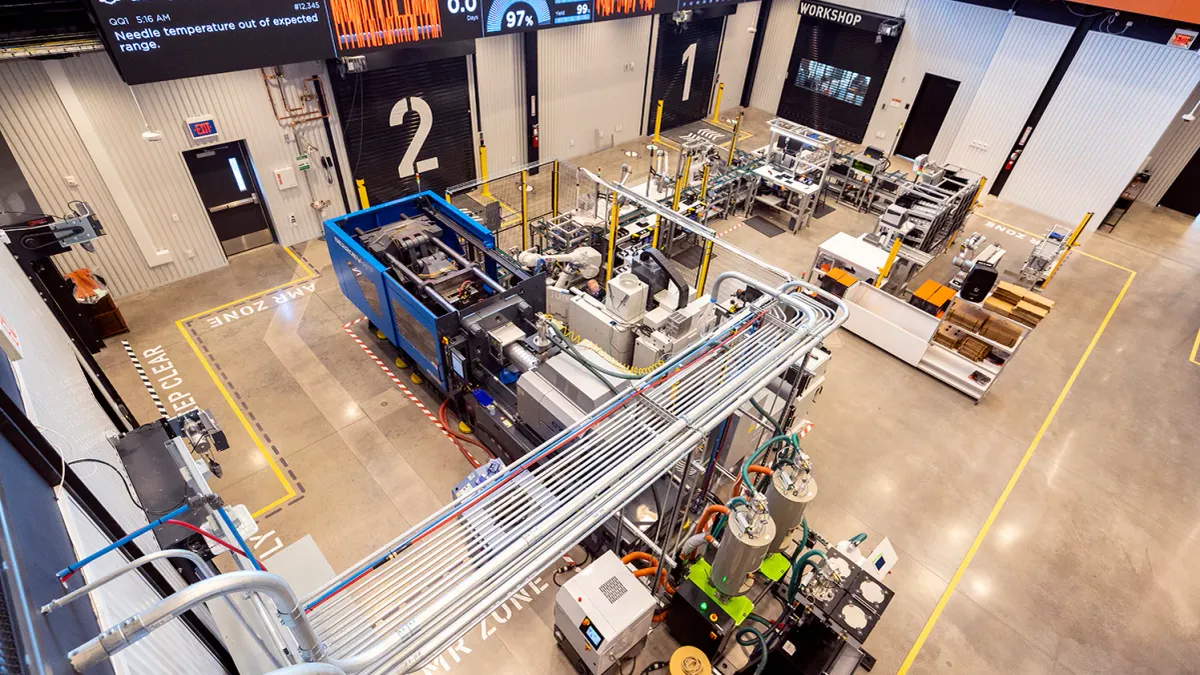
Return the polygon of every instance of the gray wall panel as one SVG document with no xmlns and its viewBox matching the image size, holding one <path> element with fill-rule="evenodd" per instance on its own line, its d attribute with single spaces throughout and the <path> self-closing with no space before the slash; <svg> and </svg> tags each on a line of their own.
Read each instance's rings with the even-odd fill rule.
<svg viewBox="0 0 1200 675">
<path fill-rule="evenodd" d="M 721 54 L 717 70 L 718 82 L 725 83 L 721 104 L 722 109 L 731 109 L 739 105 L 745 82 L 745 78 L 759 10 L 761 3 L 756 1 L 738 4 L 736 13 L 727 17 L 726 22 Z"/>
<path fill-rule="evenodd" d="M 479 99 L 478 104 L 481 116 L 482 130 L 488 150 L 488 172 L 491 177 L 504 173 L 526 162 L 525 120 L 526 110 L 523 64 L 522 35 L 511 34 L 476 39 L 476 55 Z"/>
<path fill-rule="evenodd" d="M 1171 121 L 1166 130 L 1151 152 L 1146 167 L 1151 173 L 1151 178 L 1138 200 L 1151 205 L 1157 205 L 1176 178 L 1192 157 L 1200 148 L 1200 121 L 1189 122 L 1182 119 L 1182 115 L 1190 112 L 1200 98 L 1200 85 L 1198 85 Z"/>
<path fill-rule="evenodd" d="M 898 137 L 899 128 L 910 112 L 902 106 L 912 105 L 926 72 L 959 81 L 960 86 L 929 155 L 935 161 L 944 161 L 963 121 L 1011 16 L 1008 12 L 946 0 L 910 0 L 906 10 L 906 25 L 882 90 L 864 142 L 890 150 Z M 902 102 L 901 107 L 893 107 L 889 102 L 894 98 Z"/>
<path fill-rule="evenodd" d="M 645 16 L 537 32 L 538 47 L 540 147 L 542 156 L 567 159 L 599 150 L 637 138 L 640 130 L 647 70 L 647 52 L 655 17 Z"/>
<path fill-rule="evenodd" d="M 1005 162 L 1007 153 L 1020 135 L 1022 128 L 1073 32 L 1072 27 L 1015 16 L 1009 23 L 984 77 L 946 157 L 946 161 L 983 174 L 989 182 L 993 181 Z M 973 142 L 984 144 L 986 148 L 972 147 Z"/>
<path fill-rule="evenodd" d="M 1064 225 L 1076 225 L 1087 211 L 1095 213 L 1087 232 L 1093 231 L 1157 142 L 1200 79 L 1200 54 L 1127 38 L 1092 31 L 1085 40 L 1000 196 L 1004 199 L 1060 219 Z"/>
</svg>

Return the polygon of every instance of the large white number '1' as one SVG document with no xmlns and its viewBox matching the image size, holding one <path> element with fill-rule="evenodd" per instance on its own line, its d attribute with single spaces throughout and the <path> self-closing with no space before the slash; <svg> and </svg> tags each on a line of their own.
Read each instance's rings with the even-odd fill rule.
<svg viewBox="0 0 1200 675">
<path fill-rule="evenodd" d="M 403 124 L 405 116 L 410 110 L 418 115 L 418 127 L 411 143 L 402 158 L 398 168 L 399 177 L 403 178 L 412 176 L 416 173 L 431 171 L 439 167 L 438 157 L 416 160 L 431 130 L 433 121 L 431 108 L 421 97 L 412 97 L 399 100 L 393 107 L 390 113 L 390 126 L 398 126 Z"/>
<path fill-rule="evenodd" d="M 689 101 L 694 65 L 694 61 L 697 49 L 697 43 L 693 43 L 683 52 L 682 64 L 686 64 L 686 71 L 682 99 L 682 101 Z"/>
</svg>

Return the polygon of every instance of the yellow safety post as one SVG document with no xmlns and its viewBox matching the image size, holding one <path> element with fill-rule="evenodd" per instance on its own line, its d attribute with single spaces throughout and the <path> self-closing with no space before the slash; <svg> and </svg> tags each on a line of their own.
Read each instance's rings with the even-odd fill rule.
<svg viewBox="0 0 1200 675">
<path fill-rule="evenodd" d="M 902 242 L 901 238 L 898 237 L 894 242 L 885 261 L 885 263 L 878 276 L 874 285 L 877 288 L 881 287 L 883 282 L 889 273 L 899 252 Z"/>
<path fill-rule="evenodd" d="M 987 181 L 987 177 L 982 177 L 980 181 L 980 185 L 975 194 L 969 210 L 974 211 L 977 205 L 982 194 Z"/>
<path fill-rule="evenodd" d="M 728 164 L 732 165 L 734 157 L 736 143 L 740 132 L 740 128 L 744 113 L 740 111 L 738 117 L 734 126 L 733 137 L 730 143 L 730 151 L 729 153 Z"/>
<path fill-rule="evenodd" d="M 559 214 L 559 164 L 558 160 L 553 160 L 552 177 L 552 217 L 557 218 Z"/>
<path fill-rule="evenodd" d="M 661 99 L 657 101 L 657 109 L 654 130 L 652 142 L 656 144 L 660 142 L 660 133 L 664 103 Z"/>
<path fill-rule="evenodd" d="M 1041 288 L 1044 289 L 1054 277 L 1060 267 L 1070 254 L 1082 232 L 1093 216 L 1093 212 L 1087 212 L 1075 229 L 1067 239 L 1065 250 L 1047 276 L 1041 283 Z"/>
<path fill-rule="evenodd" d="M 701 184 L 698 203 L 702 204 L 706 204 L 707 190 L 710 173 L 710 165 L 706 162 L 703 168 Z"/>
<path fill-rule="evenodd" d="M 369 200 L 365 186 L 365 182 L 362 178 L 355 181 L 356 184 L 360 205 L 362 209 L 370 208 Z"/>
<path fill-rule="evenodd" d="M 481 195 L 485 197 L 491 197 L 488 181 L 487 154 L 486 145 L 481 141 L 479 151 L 479 157 L 482 185 Z"/>
<path fill-rule="evenodd" d="M 678 211 L 683 190 L 687 188 L 688 178 L 690 171 L 691 155 L 684 156 L 682 168 L 681 177 L 676 182 L 672 205 L 672 210 Z"/>
<path fill-rule="evenodd" d="M 714 124 L 719 122 L 719 116 L 720 106 L 722 98 L 724 85 L 723 82 L 718 84 L 718 86 L 711 120 Z"/>
<path fill-rule="evenodd" d="M 700 267 L 697 285 L 697 294 L 703 294 L 709 267 L 714 242 L 710 239 L 706 239 L 704 250 Z"/>
<path fill-rule="evenodd" d="M 528 173 L 526 170 L 521 170 L 521 207 L 522 229 L 522 250 L 528 249 L 529 245 L 529 225 L 527 209 L 527 195 Z"/>
<path fill-rule="evenodd" d="M 610 221 L 610 226 L 608 236 L 608 250 L 606 276 L 606 282 L 611 279 L 613 275 L 615 254 L 615 248 L 619 223 L 619 204 L 616 199 L 614 193 L 610 193 L 611 208 Z"/>
<path fill-rule="evenodd" d="M 652 247 L 657 249 L 659 246 L 659 241 L 661 226 L 661 215 L 656 214 L 656 218 L 652 236 Z"/>
</svg>

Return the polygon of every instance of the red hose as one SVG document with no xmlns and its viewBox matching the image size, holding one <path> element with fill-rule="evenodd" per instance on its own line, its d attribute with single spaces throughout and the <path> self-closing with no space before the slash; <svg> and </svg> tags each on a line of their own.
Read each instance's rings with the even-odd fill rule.
<svg viewBox="0 0 1200 675">
<path fill-rule="evenodd" d="M 443 431 L 449 435 L 450 439 L 459 450 L 465 459 L 475 468 L 479 468 L 481 464 L 458 440 L 458 436 L 451 431 L 445 420 L 443 415 L 444 409 L 448 402 L 448 400 L 442 403 L 438 411 L 438 421 L 441 426 Z"/>
<path fill-rule="evenodd" d="M 167 524 L 179 526 L 199 534 L 219 544 L 228 549 L 241 555 L 248 560 L 251 558 L 240 548 L 231 544 L 200 528 L 186 522 L 174 519 L 163 521 Z M 259 560 L 259 566 L 263 571 L 267 571 L 267 569 Z"/>
<path fill-rule="evenodd" d="M 476 439 L 466 436 L 454 431 L 449 425 L 448 418 L 445 411 L 450 399 L 446 399 L 442 403 L 438 411 L 438 419 L 449 434 L 460 440 L 476 445 L 490 454 L 490 450 Z"/>
</svg>

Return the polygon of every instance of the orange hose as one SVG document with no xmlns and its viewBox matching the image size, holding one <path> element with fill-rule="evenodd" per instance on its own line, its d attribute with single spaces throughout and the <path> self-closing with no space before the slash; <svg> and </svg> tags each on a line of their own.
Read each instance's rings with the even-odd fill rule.
<svg viewBox="0 0 1200 675">
<path fill-rule="evenodd" d="M 637 578 L 656 575 L 658 572 L 658 567 L 656 566 L 640 569 L 634 572 L 634 577 Z M 668 593 L 674 593 L 676 589 L 669 582 L 664 576 L 662 581 Z"/>
<path fill-rule="evenodd" d="M 649 553 L 638 551 L 634 551 L 621 558 L 621 564 L 629 564 L 635 561 L 640 560 L 650 561 L 651 567 L 656 568 L 659 563 L 658 559 Z"/>
<path fill-rule="evenodd" d="M 694 530 L 694 534 L 698 534 L 708 529 L 708 526 L 713 515 L 717 513 L 728 515 L 730 509 L 723 505 L 709 505 L 703 512 Z"/>
<path fill-rule="evenodd" d="M 472 444 L 477 446 L 484 450 L 491 458 L 492 455 L 490 450 L 476 439 L 457 433 L 450 427 L 446 413 L 446 408 L 449 399 L 445 399 L 442 403 L 438 411 L 438 420 L 449 434 L 458 439 Z"/>
<path fill-rule="evenodd" d="M 760 465 L 751 465 L 747 467 L 747 472 L 770 476 L 774 473 L 770 468 Z M 733 486 L 730 498 L 738 496 L 742 493 L 743 481 L 741 475 Z"/>
</svg>

